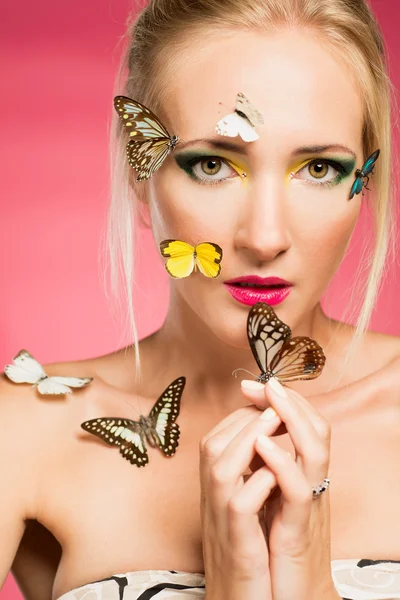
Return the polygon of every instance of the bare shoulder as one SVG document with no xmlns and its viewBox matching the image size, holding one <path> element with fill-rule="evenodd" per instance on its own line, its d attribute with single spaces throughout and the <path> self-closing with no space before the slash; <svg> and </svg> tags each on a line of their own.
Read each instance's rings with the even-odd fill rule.
<svg viewBox="0 0 400 600">
<path fill-rule="evenodd" d="M 135 360 L 134 351 L 132 347 L 126 347 L 114 352 L 99 356 L 82 360 L 59 362 L 44 365 L 45 370 L 48 375 L 55 375 L 79 377 L 91 377 L 99 384 L 107 385 L 112 387 L 116 390 L 132 390 L 133 380 L 134 382 Z"/>
<path fill-rule="evenodd" d="M 369 331 L 365 337 L 365 352 L 375 355 L 375 360 L 377 360 L 380 367 L 390 363 L 395 359 L 400 356 L 400 336 L 391 335 L 379 332 Z"/>
<path fill-rule="evenodd" d="M 347 362 L 343 361 L 345 351 L 335 363 L 334 374 L 334 382 L 339 382 L 328 390 L 324 404 L 324 408 L 329 419 L 336 422 L 349 422 L 361 425 L 365 418 L 369 425 L 373 427 L 379 423 L 385 428 L 391 429 L 394 424 L 398 430 L 400 423 L 400 337 L 378 332 L 368 331 L 364 336 L 357 352 L 353 354 Z M 342 330 L 344 334 L 340 341 L 345 349 L 354 334 L 354 327 L 346 326 Z"/>
<path fill-rule="evenodd" d="M 124 368 L 125 362 L 123 357 L 126 352 L 120 351 L 102 356 L 80 360 L 76 360 L 47 363 L 42 363 L 39 356 L 34 356 L 41 366 L 48 377 L 87 378 L 90 382 L 82 388 L 71 388 L 72 393 L 55 395 L 51 394 L 45 395 L 40 393 L 37 387 L 28 383 L 13 383 L 3 372 L 0 376 L 0 410 L 19 416 L 22 423 L 29 422 L 29 430 L 37 429 L 61 426 L 65 426 L 69 415 L 73 418 L 80 414 L 84 415 L 87 411 L 87 407 L 105 394 L 110 395 L 123 391 L 128 384 L 126 374 L 130 370 Z M 130 375 L 134 371 L 131 366 Z"/>
<path fill-rule="evenodd" d="M 71 388 L 73 393 L 61 395 L 42 395 L 36 387 L 26 383 L 15 383 L 10 381 L 4 373 L 0 374 L 0 427 L 7 431 L 7 436 L 14 440 L 17 431 L 22 447 L 29 447 L 31 453 L 35 453 L 36 460 L 41 459 L 45 463 L 50 450 L 53 457 L 55 451 L 69 453 L 74 440 L 79 440 L 80 425 L 83 421 L 102 416 L 102 413 L 117 417 L 126 415 L 127 405 L 135 404 L 136 396 L 140 401 L 140 405 L 143 409 L 147 399 L 137 394 L 134 382 L 134 350 L 129 347 L 106 355 L 82 360 L 47 363 L 41 363 L 39 356 L 33 356 L 41 365 L 46 375 L 50 377 L 89 378 L 91 382 L 80 388 Z M 9 425 L 15 432 L 11 433 Z"/>
<path fill-rule="evenodd" d="M 400 393 L 400 337 L 374 331 L 369 331 L 365 336 L 361 351 L 357 360 L 359 365 L 363 364 L 364 375 L 368 379 L 379 382 L 379 386 L 389 386 L 393 388 L 393 384 L 396 383 L 394 391 Z"/>
<path fill-rule="evenodd" d="M 371 381 L 377 380 L 380 389 L 384 389 L 390 393 L 389 397 L 393 400 L 395 406 L 400 407 L 400 337 L 376 332 L 369 332 L 366 338 L 363 356 L 364 362 L 370 366 Z"/>
<path fill-rule="evenodd" d="M 40 482 L 62 453 L 64 461 L 74 454 L 79 441 L 80 424 L 85 420 L 100 416 L 102 407 L 106 408 L 105 403 L 113 401 L 120 392 L 118 388 L 118 370 L 114 368 L 117 363 L 112 355 L 92 359 L 45 364 L 41 364 L 47 376 L 93 378 L 87 387 L 73 389 L 72 394 L 58 395 L 41 395 L 37 388 L 28 383 L 13 383 L 4 373 L 0 373 L 0 454 L 8 460 L 4 467 L 12 465 L 12 469 L 8 469 L 10 479 L 9 485 L 13 487 L 21 485 L 25 491 L 24 496 L 30 497 L 26 512 L 26 518 L 36 518 L 38 504 L 34 491 L 40 487 Z M 112 385 L 112 379 L 117 380 L 117 385 Z M 31 490 L 31 494 L 26 494 L 26 490 Z M 40 362 L 40 357 L 33 357 Z"/>
<path fill-rule="evenodd" d="M 365 335 L 361 349 L 350 365 L 351 370 L 359 376 L 354 377 L 343 386 L 337 389 L 337 394 L 343 399 L 343 410 L 349 414 L 350 410 L 348 400 L 349 394 L 351 394 L 355 418 L 358 419 L 363 414 L 372 420 L 377 419 L 383 424 L 400 426 L 400 337 L 377 332 L 369 331 Z"/>
</svg>

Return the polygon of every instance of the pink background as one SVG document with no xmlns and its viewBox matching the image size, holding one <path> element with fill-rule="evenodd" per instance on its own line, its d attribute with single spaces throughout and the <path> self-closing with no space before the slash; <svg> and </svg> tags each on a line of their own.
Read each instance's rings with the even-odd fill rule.
<svg viewBox="0 0 400 600">
<path fill-rule="evenodd" d="M 92 2 L 77 0 L 62 3 L 46 0 L 8 4 L 8 15 L 1 18 L 2 57 L 8 56 L 8 62 L 3 61 L 1 112 L 2 126 L 1 163 L 4 168 L 2 178 L 0 240 L 0 268 L 3 284 L 0 300 L 0 367 L 8 362 L 24 346 L 43 363 L 56 360 L 79 359 L 114 351 L 125 342 L 120 321 L 113 317 L 102 287 L 98 257 L 108 198 L 108 127 L 112 106 L 113 82 L 119 53 L 116 46 L 132 3 L 128 0 L 99 0 Z M 149 233 L 144 231 L 142 244 L 147 257 L 140 262 L 134 295 L 140 335 L 145 336 L 161 324 L 166 312 L 168 296 L 166 275 Z M 399 335 L 400 331 L 397 296 L 400 292 L 398 263 L 392 268 L 382 290 L 372 323 L 372 329 Z M 392 79 L 397 87 L 400 81 L 398 24 L 400 16 L 400 5 L 392 0 L 375 0 L 373 4 L 386 36 L 391 61 Z M 329 313 L 338 318 L 347 303 L 350 278 L 358 262 L 363 228 L 361 223 L 350 252 L 330 290 Z M 10 575 L 0 593 L 0 600 L 16 600 L 22 598 Z"/>
</svg>

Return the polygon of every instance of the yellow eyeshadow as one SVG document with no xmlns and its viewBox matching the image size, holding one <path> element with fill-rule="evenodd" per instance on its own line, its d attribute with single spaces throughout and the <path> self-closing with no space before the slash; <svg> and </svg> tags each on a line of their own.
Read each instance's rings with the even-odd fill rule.
<svg viewBox="0 0 400 600">
<path fill-rule="evenodd" d="M 226 158 L 224 160 L 228 163 L 231 168 L 236 171 L 243 181 L 246 182 L 249 176 L 247 170 L 241 166 Z"/>
<path fill-rule="evenodd" d="M 293 164 L 288 168 L 285 174 L 285 179 L 286 183 L 289 183 L 290 179 L 290 174 L 296 172 L 306 165 L 310 162 L 310 158 L 302 161 Z"/>
</svg>

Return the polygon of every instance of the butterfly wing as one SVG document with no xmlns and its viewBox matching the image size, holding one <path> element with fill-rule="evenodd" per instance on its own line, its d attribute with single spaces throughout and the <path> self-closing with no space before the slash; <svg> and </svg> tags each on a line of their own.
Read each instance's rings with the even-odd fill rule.
<svg viewBox="0 0 400 600">
<path fill-rule="evenodd" d="M 194 252 L 195 248 L 188 243 L 177 240 L 170 239 L 160 242 L 160 251 L 162 255 L 168 259 L 165 265 L 167 271 L 173 278 L 184 278 L 190 275 L 194 269 L 195 263 Z"/>
<path fill-rule="evenodd" d="M 362 172 L 365 176 L 369 175 L 372 171 L 375 163 L 380 154 L 380 150 L 378 149 L 369 156 L 364 164 L 362 168 Z"/>
<path fill-rule="evenodd" d="M 238 93 L 236 100 L 236 111 L 243 113 L 253 126 L 254 127 L 264 124 L 264 120 L 262 114 L 254 107 L 246 96 L 242 93 Z"/>
<path fill-rule="evenodd" d="M 118 446 L 123 457 L 133 464 L 139 467 L 145 466 L 148 462 L 148 455 L 139 424 L 135 421 L 117 418 L 98 418 L 83 422 L 81 426 L 84 430 L 102 439 L 110 445 Z"/>
<path fill-rule="evenodd" d="M 271 374 L 275 377 L 282 383 L 298 380 L 313 379 L 320 375 L 325 364 L 326 359 L 322 349 L 317 342 L 308 337 L 302 336 L 297 336 L 285 341 L 278 353 L 276 353 L 270 365 Z"/>
<path fill-rule="evenodd" d="M 170 152 L 172 151 L 179 140 L 176 136 L 172 137 L 164 126 L 154 114 L 146 107 L 140 103 L 132 99 L 125 96 L 116 96 L 114 99 L 114 106 L 121 121 L 129 134 L 130 140 L 127 145 L 128 162 L 138 173 L 137 181 L 142 181 L 148 179 L 161 165 Z"/>
<path fill-rule="evenodd" d="M 216 244 L 208 242 L 204 242 L 196 246 L 196 263 L 201 273 L 207 277 L 216 278 L 220 274 L 221 268 L 221 262 L 223 253 L 221 247 Z"/>
<path fill-rule="evenodd" d="M 363 187 L 363 182 L 362 178 L 358 176 L 355 180 L 351 188 L 350 192 L 349 199 L 352 199 L 354 196 L 355 195 L 360 193 Z"/>
<path fill-rule="evenodd" d="M 80 388 L 84 387 L 90 383 L 94 379 L 91 377 L 82 378 L 72 377 L 64 377 L 56 376 L 48 378 L 57 383 L 66 385 L 73 388 Z"/>
<path fill-rule="evenodd" d="M 142 181 L 147 179 L 161 166 L 168 154 L 172 151 L 173 147 L 170 143 L 169 138 L 157 138 L 152 140 L 139 140 L 133 139 L 129 141 L 126 148 L 129 164 L 137 171 L 138 175 L 135 181 Z"/>
<path fill-rule="evenodd" d="M 249 142 L 256 141 L 259 137 L 256 131 L 247 119 L 242 117 L 236 112 L 229 114 L 218 121 L 216 128 L 217 133 L 223 136 L 235 137 L 239 134 L 244 141 Z"/>
<path fill-rule="evenodd" d="M 52 395 L 71 394 L 72 392 L 71 387 L 76 388 L 80 388 L 85 386 L 93 380 L 93 378 L 85 378 L 65 377 L 61 377 L 53 376 L 51 377 L 47 377 L 38 383 L 38 390 L 40 394 L 47 395 Z"/>
<path fill-rule="evenodd" d="M 116 96 L 114 99 L 114 106 L 121 121 L 129 133 L 129 136 L 138 140 L 147 140 L 150 138 L 162 138 L 171 139 L 170 134 L 155 115 L 146 107 L 140 103 L 126 96 Z"/>
<path fill-rule="evenodd" d="M 15 383 L 27 383 L 34 384 L 38 382 L 41 378 L 46 376 L 45 372 L 39 362 L 35 360 L 31 354 L 23 348 L 13 359 L 14 364 L 5 366 L 4 371 L 7 377 Z"/>
<path fill-rule="evenodd" d="M 71 394 L 72 392 L 71 388 L 66 385 L 59 383 L 50 377 L 46 377 L 46 378 L 40 381 L 37 387 L 39 393 L 43 395 L 58 395 Z"/>
<path fill-rule="evenodd" d="M 149 417 L 157 433 L 159 440 L 159 446 L 166 456 L 171 456 L 175 453 L 178 446 L 180 433 L 179 426 L 175 422 L 179 414 L 181 397 L 185 386 L 186 381 L 186 377 L 179 377 L 170 384 L 158 399 L 150 412 Z"/>
<path fill-rule="evenodd" d="M 282 347 L 285 342 L 291 335 L 291 329 L 277 317 L 271 306 L 265 303 L 260 302 L 253 305 L 249 312 L 247 323 L 247 330 L 248 340 L 254 357 L 259 367 L 262 374 L 266 374 L 274 357 Z"/>
</svg>

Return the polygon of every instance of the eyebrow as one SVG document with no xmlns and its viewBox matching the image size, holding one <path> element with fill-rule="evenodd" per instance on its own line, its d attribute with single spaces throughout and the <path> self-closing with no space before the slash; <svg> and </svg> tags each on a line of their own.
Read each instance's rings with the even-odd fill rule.
<svg viewBox="0 0 400 600">
<path fill-rule="evenodd" d="M 303 154 L 316 154 L 324 152 L 329 150 L 332 151 L 341 151 L 351 154 L 355 160 L 357 158 L 356 153 L 349 148 L 343 145 L 335 144 L 331 144 L 327 145 L 322 145 L 306 146 L 300 147 L 293 151 L 293 155 L 295 156 Z"/>
<path fill-rule="evenodd" d="M 177 151 L 182 150 L 188 146 L 202 143 L 205 144 L 210 145 L 216 148 L 240 153 L 246 150 L 246 142 L 236 143 L 233 141 L 225 140 L 217 138 L 200 138 L 198 139 L 192 140 L 185 142 L 179 144 Z M 329 144 L 325 145 L 318 145 L 302 146 L 295 149 L 292 153 L 293 157 L 304 154 L 317 154 L 329 151 L 340 151 L 348 153 L 355 159 L 357 158 L 356 153 L 346 146 L 338 144 Z"/>
<path fill-rule="evenodd" d="M 218 149 L 222 149 L 229 150 L 235 152 L 243 152 L 245 149 L 244 143 L 236 143 L 233 141 L 226 140 L 218 138 L 202 138 L 198 139 L 192 140 L 178 144 L 177 150 L 185 148 L 185 147 L 201 143 L 211 145 Z"/>
</svg>

